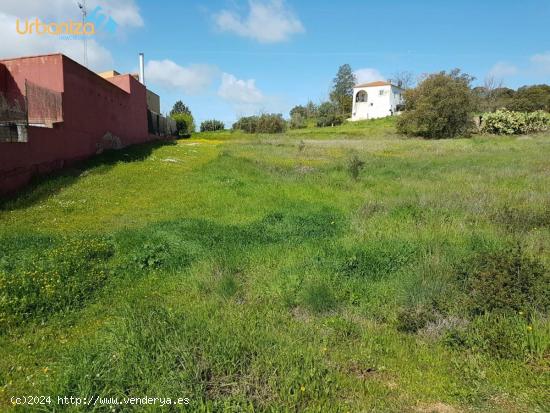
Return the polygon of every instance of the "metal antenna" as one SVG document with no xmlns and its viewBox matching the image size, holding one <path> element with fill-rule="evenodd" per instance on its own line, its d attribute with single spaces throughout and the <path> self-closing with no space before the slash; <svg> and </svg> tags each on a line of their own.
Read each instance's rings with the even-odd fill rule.
<svg viewBox="0 0 550 413">
<path fill-rule="evenodd" d="M 82 2 L 77 2 L 78 6 L 81 11 L 82 15 L 83 36 L 84 52 L 84 65 L 86 68 L 88 63 L 87 54 L 87 38 L 85 33 L 84 35 L 84 26 L 86 22 L 87 13 L 86 0 L 82 0 Z"/>
</svg>

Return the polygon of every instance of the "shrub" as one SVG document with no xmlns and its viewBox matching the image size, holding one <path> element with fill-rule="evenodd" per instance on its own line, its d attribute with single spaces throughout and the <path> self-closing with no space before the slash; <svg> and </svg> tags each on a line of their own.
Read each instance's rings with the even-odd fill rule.
<svg viewBox="0 0 550 413">
<path fill-rule="evenodd" d="M 63 239 L 60 245 L 35 256 L 28 260 L 20 260 L 0 266 L 0 326 L 19 322 L 28 318 L 45 316 L 64 309 L 78 307 L 91 296 L 93 292 L 103 286 L 108 277 L 106 262 L 113 252 L 111 244 L 105 240 L 93 238 L 84 238 L 80 239 Z"/>
<path fill-rule="evenodd" d="M 442 138 L 450 138 L 469 133 L 472 126 L 472 117 L 475 107 L 475 98 L 470 88 L 470 84 L 473 78 L 466 74 L 461 74 L 459 69 L 455 69 L 450 73 L 442 72 L 430 75 L 425 79 L 414 89 L 410 89 L 405 92 L 405 112 L 397 119 L 397 129 L 400 133 L 413 136 L 420 136 L 433 139 Z"/>
<path fill-rule="evenodd" d="M 433 322 L 436 318 L 433 312 L 423 307 L 419 306 L 414 308 L 408 307 L 401 309 L 398 313 L 396 327 L 398 331 L 412 334 L 425 327 L 429 322 Z"/>
<path fill-rule="evenodd" d="M 483 314 L 495 311 L 505 313 L 517 313 L 521 311 L 527 314 L 532 314 L 537 311 L 545 313 L 550 309 L 550 273 L 544 266 L 540 260 L 527 256 L 519 245 L 517 247 L 494 253 L 489 253 L 478 257 L 465 269 L 460 272 L 460 277 L 464 283 L 464 290 L 467 295 L 466 304 L 472 314 Z"/>
<path fill-rule="evenodd" d="M 342 124 L 344 120 L 343 116 L 339 114 L 339 109 L 337 105 L 330 102 L 323 102 L 318 108 L 318 113 L 317 126 L 321 127 L 334 126 Z"/>
<path fill-rule="evenodd" d="M 233 130 L 241 130 L 247 133 L 283 133 L 286 129 L 286 123 L 281 114 L 263 114 L 259 116 L 242 117 L 235 123 L 233 125 Z"/>
<path fill-rule="evenodd" d="M 195 125 L 194 120 L 192 115 L 187 113 L 177 113 L 170 116 L 176 121 L 176 129 L 178 136 L 182 137 L 186 137 L 195 131 Z"/>
<path fill-rule="evenodd" d="M 200 126 L 200 131 L 203 132 L 207 132 L 214 131 L 222 130 L 226 129 L 224 123 L 218 120 L 207 120 L 202 122 Z"/>
<path fill-rule="evenodd" d="M 487 133 L 508 135 L 532 133 L 550 130 L 550 114 L 542 111 L 537 111 L 528 113 L 520 112 L 514 112 L 506 110 L 499 110 L 493 113 L 487 113 L 483 115 L 482 131 Z"/>
<path fill-rule="evenodd" d="M 354 154 L 348 161 L 348 166 L 347 168 L 350 175 L 354 180 L 358 180 L 361 170 L 364 168 L 365 162 L 360 159 L 357 154 Z"/>
</svg>

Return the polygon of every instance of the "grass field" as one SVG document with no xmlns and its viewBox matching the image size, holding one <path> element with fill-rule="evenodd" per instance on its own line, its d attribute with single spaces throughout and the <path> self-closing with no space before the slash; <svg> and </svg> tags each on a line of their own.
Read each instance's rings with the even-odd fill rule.
<svg viewBox="0 0 550 413">
<path fill-rule="evenodd" d="M 390 119 L 349 124 L 333 128 L 297 130 L 281 135 L 250 136 L 230 131 L 194 135 L 190 140 L 144 145 L 104 155 L 38 183 L 0 206 L 0 411 L 10 409 L 12 396 L 188 397 L 191 403 L 164 411 L 227 412 L 546 412 L 550 410 L 550 324 L 548 319 L 550 251 L 550 136 L 492 137 L 432 141 L 400 138 Z M 55 406 L 58 411 L 129 411 L 128 406 Z M 52 411 L 53 406 L 18 406 L 19 411 Z M 158 406 L 140 406 L 136 411 L 157 411 Z"/>
</svg>

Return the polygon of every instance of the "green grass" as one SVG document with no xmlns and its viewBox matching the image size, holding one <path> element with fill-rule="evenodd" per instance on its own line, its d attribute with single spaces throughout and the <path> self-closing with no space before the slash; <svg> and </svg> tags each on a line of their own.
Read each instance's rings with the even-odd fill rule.
<svg viewBox="0 0 550 413">
<path fill-rule="evenodd" d="M 434 412 L 543 412 L 548 410 L 550 325 L 546 306 L 550 255 L 550 186 L 549 171 L 550 135 L 439 140 L 403 139 L 395 133 L 391 118 L 320 129 L 309 128 L 278 135 L 249 135 L 228 131 L 198 134 L 171 144 L 149 144 L 109 153 L 40 181 L 0 207 L 0 411 L 11 409 L 11 396 L 188 397 L 192 404 L 167 411 Z M 492 270 L 504 284 L 513 271 L 522 271 L 537 300 L 537 308 L 503 306 L 480 313 L 483 290 L 471 295 L 468 288 L 496 288 L 485 275 Z M 497 260 L 520 244 L 517 259 Z M 355 180 L 349 162 L 364 161 Z M 73 405 L 68 411 L 89 411 L 93 408 Z M 96 406 L 95 411 L 111 411 L 110 406 Z M 138 410 L 157 411 L 158 406 L 142 407 Z"/>
</svg>

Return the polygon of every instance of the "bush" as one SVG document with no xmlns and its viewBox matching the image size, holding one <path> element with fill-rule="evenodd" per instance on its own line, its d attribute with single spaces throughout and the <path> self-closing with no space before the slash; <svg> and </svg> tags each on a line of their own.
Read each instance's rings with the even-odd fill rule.
<svg viewBox="0 0 550 413">
<path fill-rule="evenodd" d="M 195 131 L 195 125 L 194 120 L 192 115 L 187 113 L 177 113 L 170 116 L 176 121 L 176 129 L 178 136 L 183 137 L 187 137 Z"/>
<path fill-rule="evenodd" d="M 482 131 L 487 133 L 507 135 L 533 133 L 550 130 L 550 114 L 542 111 L 537 111 L 528 113 L 522 112 L 516 112 L 505 110 L 499 110 L 493 113 L 485 113 L 482 118 Z"/>
<path fill-rule="evenodd" d="M 465 269 L 460 272 L 460 277 L 464 283 L 464 291 L 467 295 L 466 302 L 469 311 L 473 314 L 485 314 L 491 312 L 512 313 L 524 312 L 529 315 L 538 312 L 546 313 L 550 308 L 550 273 L 539 260 L 527 256 L 519 245 L 514 248 L 494 253 L 485 254 L 478 257 Z"/>
<path fill-rule="evenodd" d="M 364 168 L 365 162 L 360 159 L 357 155 L 358 154 L 354 154 L 348 161 L 348 168 L 347 168 L 350 175 L 354 180 L 358 180 L 361 170 Z"/>
<path fill-rule="evenodd" d="M 451 138 L 469 133 L 473 124 L 472 117 L 476 103 L 475 98 L 470 88 L 470 84 L 473 78 L 465 74 L 461 74 L 460 70 L 456 69 L 449 73 L 442 72 L 430 75 L 414 89 L 410 89 L 405 92 L 405 112 L 397 119 L 397 129 L 400 133 L 413 136 L 420 136 L 433 139 L 442 138 Z"/>
<path fill-rule="evenodd" d="M 320 105 L 318 109 L 318 113 L 317 126 L 321 127 L 334 126 L 342 124 L 344 120 L 343 116 L 339 114 L 338 106 L 330 102 L 325 102 Z"/>
<path fill-rule="evenodd" d="M 257 116 L 243 117 L 233 124 L 233 130 L 241 130 L 247 133 L 283 133 L 286 129 L 286 123 L 281 114 L 264 114 Z"/>
<path fill-rule="evenodd" d="M 207 120 L 202 122 L 200 126 L 200 131 L 203 132 L 208 132 L 222 130 L 226 129 L 224 123 L 218 120 Z"/>
<path fill-rule="evenodd" d="M 408 333 L 415 333 L 419 330 L 425 327 L 429 322 L 433 322 L 436 318 L 434 312 L 422 307 L 418 307 L 412 308 L 408 307 L 400 310 L 397 316 L 397 322 L 396 327 L 398 331 Z"/>
</svg>

